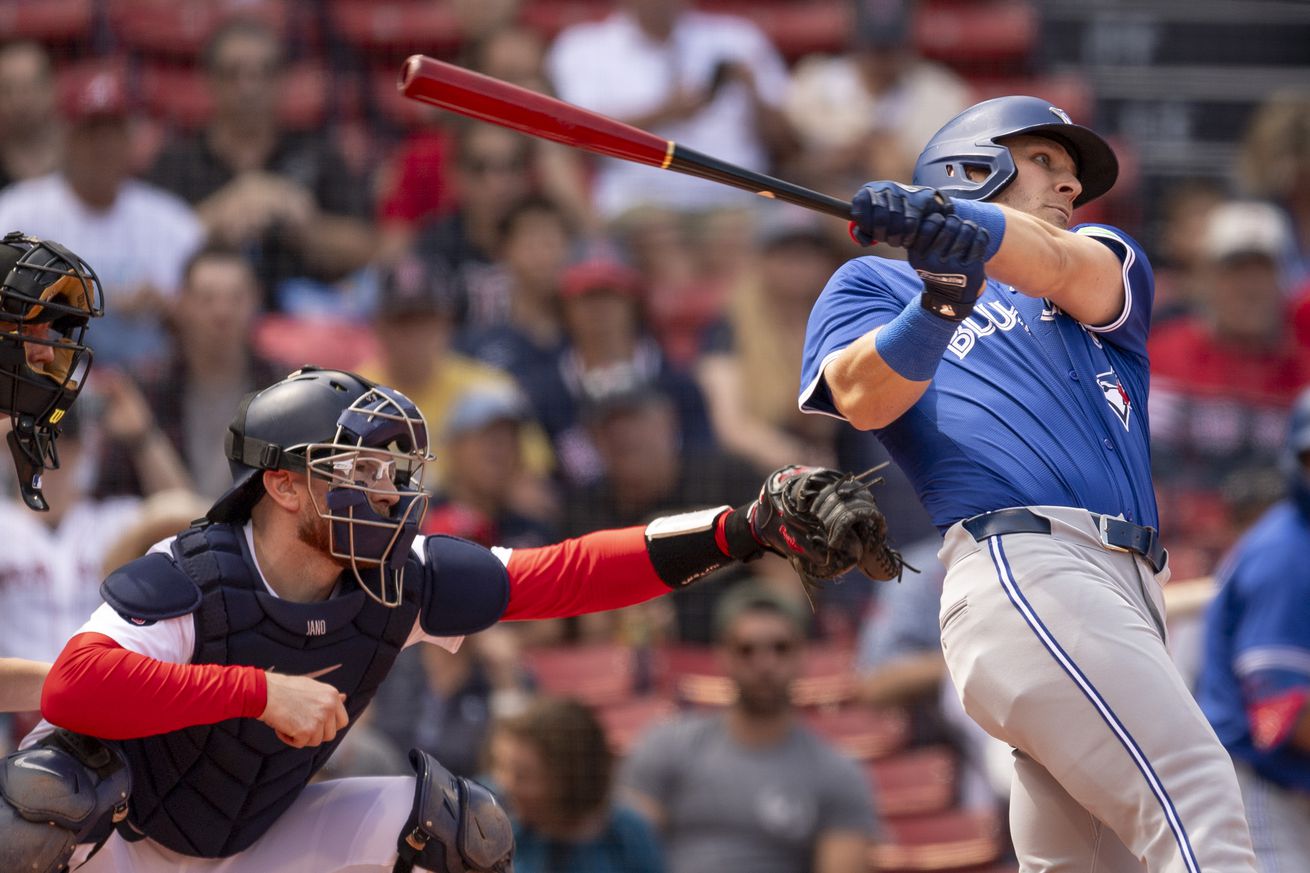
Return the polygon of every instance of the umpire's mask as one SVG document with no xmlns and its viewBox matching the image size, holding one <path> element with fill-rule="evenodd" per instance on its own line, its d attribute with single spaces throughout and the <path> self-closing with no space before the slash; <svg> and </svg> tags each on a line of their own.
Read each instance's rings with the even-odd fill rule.
<svg viewBox="0 0 1310 873">
<path fill-rule="evenodd" d="M 101 285 L 89 265 L 66 248 L 54 242 L 11 232 L 0 240 L 0 414 L 8 414 L 11 424 L 7 439 L 17 470 L 21 495 L 28 507 L 41 512 L 49 508 L 41 492 L 42 470 L 60 466 L 55 445 L 60 421 L 84 386 L 93 355 L 85 340 L 89 319 L 104 314 Z"/>
<path fill-rule="evenodd" d="M 399 606 L 403 592 L 403 569 L 429 500 L 421 485 L 424 465 L 434 457 L 428 451 L 427 424 L 416 406 L 401 393 L 348 372 L 304 367 L 278 383 L 245 398 L 227 435 L 227 452 L 235 479 L 233 487 L 208 511 L 210 521 L 243 522 L 263 493 L 262 470 L 281 469 L 307 473 L 315 511 L 330 523 L 330 554 L 347 562 L 360 586 L 384 606 Z M 323 497 L 315 492 L 316 481 L 327 485 Z M 388 504 L 379 512 L 374 499 Z"/>
</svg>

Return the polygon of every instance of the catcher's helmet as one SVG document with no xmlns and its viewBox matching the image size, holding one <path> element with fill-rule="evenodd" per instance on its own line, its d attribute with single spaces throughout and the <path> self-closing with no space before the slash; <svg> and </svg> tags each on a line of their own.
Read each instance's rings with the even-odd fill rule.
<svg viewBox="0 0 1310 873">
<path fill-rule="evenodd" d="M 1017 170 L 1009 149 L 997 141 L 1006 137 L 1025 134 L 1046 137 L 1063 145 L 1074 159 L 1082 191 L 1073 204 L 1076 208 L 1106 193 L 1113 185 L 1118 175 L 1118 162 L 1111 147 L 1091 129 L 1073 123 L 1064 111 L 1039 98 L 1026 96 L 1008 96 L 985 101 L 965 110 L 953 118 L 934 135 L 918 158 L 913 177 L 913 184 L 935 188 L 953 197 L 976 200 L 989 200 L 1006 187 L 1016 176 Z M 988 172 L 980 182 L 969 181 L 965 166 L 981 167 Z"/>
<path fill-rule="evenodd" d="M 232 487 L 212 506 L 206 516 L 211 522 L 244 522 L 263 494 L 263 470 L 287 470 L 305 473 L 313 481 L 327 483 L 326 496 L 321 499 L 310 489 L 317 514 L 330 522 L 332 556 L 347 561 L 362 588 L 380 602 L 391 607 L 401 603 L 401 577 L 406 557 L 427 508 L 427 496 L 421 485 L 424 463 L 430 460 L 426 422 L 416 406 L 401 393 L 350 372 L 304 367 L 269 387 L 245 397 L 226 433 L 226 451 L 234 479 Z M 394 495 L 398 500 L 382 515 L 375 508 L 369 495 Z"/>
<path fill-rule="evenodd" d="M 81 258 L 57 243 L 11 232 L 0 238 L 0 414 L 9 414 L 12 426 L 7 438 L 17 469 L 21 495 L 29 507 L 40 512 L 49 508 L 41 493 L 42 470 L 59 466 L 55 442 L 60 422 L 84 386 L 93 355 L 85 340 L 89 319 L 103 314 L 103 292 L 93 270 Z"/>
</svg>

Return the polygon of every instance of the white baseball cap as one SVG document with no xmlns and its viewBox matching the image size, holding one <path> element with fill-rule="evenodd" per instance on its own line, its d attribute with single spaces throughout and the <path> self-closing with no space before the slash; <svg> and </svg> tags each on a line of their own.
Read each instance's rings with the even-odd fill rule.
<svg viewBox="0 0 1310 873">
<path fill-rule="evenodd" d="M 1249 201 L 1235 201 L 1218 205 L 1211 214 L 1206 229 L 1206 249 L 1213 261 L 1222 261 L 1236 256 L 1250 254 L 1264 255 L 1277 262 L 1287 253 L 1292 241 L 1287 220 L 1281 210 L 1268 203 Z"/>
</svg>

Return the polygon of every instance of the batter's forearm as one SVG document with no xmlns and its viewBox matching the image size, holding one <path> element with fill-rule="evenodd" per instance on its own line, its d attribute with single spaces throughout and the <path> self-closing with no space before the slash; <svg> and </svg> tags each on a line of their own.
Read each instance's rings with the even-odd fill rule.
<svg viewBox="0 0 1310 873">
<path fill-rule="evenodd" d="M 1005 225 L 1004 235 L 998 250 L 986 263 L 986 275 L 1030 297 L 1047 298 L 1083 324 L 1100 325 L 1113 321 L 1123 308 L 1122 264 L 1110 249 L 1091 238 L 1069 232 L 1031 215 L 1001 205 L 985 204 L 1003 213 Z"/>
<path fill-rule="evenodd" d="M 40 706 L 42 686 L 51 667 L 49 663 L 13 658 L 0 658 L 0 712 L 26 712 L 39 710 Z"/>
<path fill-rule="evenodd" d="M 124 739 L 152 735 L 239 717 L 256 718 L 266 707 L 266 681 L 263 671 L 255 667 L 206 664 L 171 664 L 128 651 L 103 634 L 83 633 L 72 638 L 51 669 L 40 697 L 42 715 L 54 725 L 104 739 Z"/>
<path fill-rule="evenodd" d="M 928 388 L 930 380 L 918 381 L 905 378 L 889 366 L 877 349 L 876 342 L 881 326 L 862 336 L 831 360 L 822 373 L 837 410 L 858 430 L 871 430 L 887 426 L 913 406 Z"/>
</svg>

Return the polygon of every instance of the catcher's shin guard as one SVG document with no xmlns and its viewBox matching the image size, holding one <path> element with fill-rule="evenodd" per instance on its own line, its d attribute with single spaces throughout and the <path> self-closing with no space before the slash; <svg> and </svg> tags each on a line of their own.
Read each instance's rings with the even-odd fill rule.
<svg viewBox="0 0 1310 873">
<path fill-rule="evenodd" d="M 417 774 L 414 806 L 398 840 L 399 856 L 392 873 L 409 873 L 417 866 L 435 873 L 512 873 L 513 834 L 508 816 L 490 792 L 480 784 L 452 774 L 433 757 L 422 750 L 412 749 L 408 756 Z"/>
<path fill-rule="evenodd" d="M 33 873 L 60 873 L 65 870 L 78 843 L 97 843 L 97 849 L 110 834 L 115 823 L 126 817 L 131 785 L 130 772 L 118 750 L 97 740 L 59 729 L 35 746 L 12 753 L 0 761 L 0 870 Z"/>
</svg>

